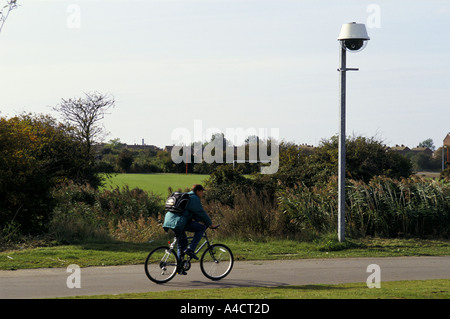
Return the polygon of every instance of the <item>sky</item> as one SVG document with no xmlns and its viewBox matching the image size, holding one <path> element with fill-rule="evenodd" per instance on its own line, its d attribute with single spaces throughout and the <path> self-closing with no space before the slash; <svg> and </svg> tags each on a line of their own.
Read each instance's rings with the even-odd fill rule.
<svg viewBox="0 0 450 319">
<path fill-rule="evenodd" d="M 336 0 L 313 1 L 301 0 L 17 0 L 19 7 L 11 12 L 0 34 L 0 116 L 10 117 L 26 112 L 60 116 L 51 109 L 63 99 L 82 97 L 89 91 L 113 95 L 117 103 L 101 123 L 109 133 L 104 142 L 117 138 L 127 144 L 150 144 L 162 147 L 176 143 L 173 134 L 180 127 L 191 133 L 194 142 L 196 132 L 201 132 L 203 141 L 208 141 L 214 128 L 224 132 L 229 129 L 278 131 L 278 139 L 299 144 L 317 145 L 339 132 L 339 45 L 337 39 L 342 24 L 350 22 L 365 23 L 371 40 L 362 52 L 347 54 L 347 67 L 359 68 L 358 72 L 347 72 L 347 135 L 374 137 L 389 146 L 404 144 L 412 148 L 430 137 L 438 148 L 450 129 L 450 1 L 426 0 L 422 1 L 390 0 L 386 1 Z"/>
</svg>

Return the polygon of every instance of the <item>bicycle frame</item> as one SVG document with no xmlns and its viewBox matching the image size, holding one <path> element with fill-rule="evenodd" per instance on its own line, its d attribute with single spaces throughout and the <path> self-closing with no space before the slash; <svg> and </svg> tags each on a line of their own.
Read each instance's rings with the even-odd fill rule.
<svg viewBox="0 0 450 319">
<path fill-rule="evenodd" d="M 202 250 L 205 245 L 207 245 L 208 249 L 211 245 L 205 230 L 205 232 L 202 237 L 203 238 L 205 239 L 203 243 L 196 249 L 195 254 Z M 172 250 L 174 249 L 176 244 L 177 244 L 178 238 L 176 237 L 175 236 L 173 242 L 170 243 L 170 250 Z M 188 236 L 190 237 L 186 237 L 187 241 L 192 240 L 193 236 Z M 192 259 L 190 258 L 192 257 L 188 257 L 188 260 Z"/>
</svg>

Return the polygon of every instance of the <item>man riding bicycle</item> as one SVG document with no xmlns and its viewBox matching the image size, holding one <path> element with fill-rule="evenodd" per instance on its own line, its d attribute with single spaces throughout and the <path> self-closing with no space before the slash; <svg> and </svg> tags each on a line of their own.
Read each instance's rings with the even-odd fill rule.
<svg viewBox="0 0 450 319">
<path fill-rule="evenodd" d="M 170 229 L 174 230 L 175 235 L 178 239 L 178 257 L 181 257 L 182 252 L 195 259 L 199 259 L 195 254 L 195 250 L 205 231 L 209 227 L 213 228 L 211 219 L 203 208 L 201 201 L 205 190 L 202 185 L 196 184 L 189 193 L 189 203 L 186 209 L 182 214 L 178 214 L 170 212 L 166 213 L 163 225 L 163 227 L 166 232 Z M 185 231 L 193 232 L 195 233 L 189 247 L 187 238 Z"/>
</svg>

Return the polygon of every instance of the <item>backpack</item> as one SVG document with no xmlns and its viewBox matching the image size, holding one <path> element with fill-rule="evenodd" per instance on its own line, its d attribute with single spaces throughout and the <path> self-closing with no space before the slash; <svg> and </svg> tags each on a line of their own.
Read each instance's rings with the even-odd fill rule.
<svg viewBox="0 0 450 319">
<path fill-rule="evenodd" d="M 180 214 L 184 212 L 187 208 L 187 206 L 189 202 L 190 197 L 188 193 L 174 192 L 167 198 L 165 205 L 165 209 L 170 212 Z"/>
</svg>

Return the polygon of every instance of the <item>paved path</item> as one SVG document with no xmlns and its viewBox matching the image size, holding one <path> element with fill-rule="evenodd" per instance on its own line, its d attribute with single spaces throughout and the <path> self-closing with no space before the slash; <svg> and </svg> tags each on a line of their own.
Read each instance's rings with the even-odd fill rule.
<svg viewBox="0 0 450 319">
<path fill-rule="evenodd" d="M 371 273 L 367 272 L 368 265 L 375 264 L 379 265 L 381 272 L 381 285 L 383 281 L 437 279 L 450 278 L 450 256 L 445 257 L 417 257 L 373 258 L 311 259 L 287 261 L 256 261 L 236 262 L 229 276 L 217 282 L 211 281 L 203 276 L 197 263 L 193 265 L 187 276 L 177 276 L 170 282 L 163 285 L 158 285 L 148 280 L 145 274 L 143 265 L 80 268 L 81 288 L 67 288 L 67 278 L 72 275 L 64 268 L 5 271 L 0 271 L 0 298 L 5 299 L 45 298 L 82 295 L 112 294 L 169 290 L 236 287 L 252 286 L 271 287 L 286 285 L 329 284 L 352 282 L 365 282 Z"/>
</svg>

